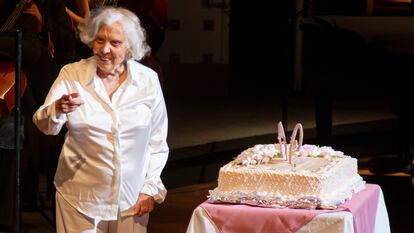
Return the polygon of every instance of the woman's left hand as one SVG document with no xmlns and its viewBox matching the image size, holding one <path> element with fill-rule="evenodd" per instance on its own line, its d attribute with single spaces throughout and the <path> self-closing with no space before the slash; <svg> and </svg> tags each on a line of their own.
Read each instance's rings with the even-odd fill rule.
<svg viewBox="0 0 414 233">
<path fill-rule="evenodd" d="M 142 193 L 140 193 L 137 201 L 134 207 L 134 214 L 140 217 L 145 214 L 148 213 L 150 213 L 154 208 L 154 199 L 152 196 Z"/>
</svg>

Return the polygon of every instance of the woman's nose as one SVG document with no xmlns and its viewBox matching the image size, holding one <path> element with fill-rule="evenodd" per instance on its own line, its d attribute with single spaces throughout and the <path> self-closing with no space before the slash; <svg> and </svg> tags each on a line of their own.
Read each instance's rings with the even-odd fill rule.
<svg viewBox="0 0 414 233">
<path fill-rule="evenodd" d="M 110 44 L 111 43 L 107 42 L 103 44 L 101 48 L 101 52 L 104 53 L 109 53 L 110 51 Z"/>
</svg>

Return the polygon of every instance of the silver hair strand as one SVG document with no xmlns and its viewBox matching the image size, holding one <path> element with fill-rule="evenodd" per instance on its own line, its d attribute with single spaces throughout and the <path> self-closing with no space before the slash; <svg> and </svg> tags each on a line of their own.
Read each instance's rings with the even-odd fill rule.
<svg viewBox="0 0 414 233">
<path fill-rule="evenodd" d="M 141 25 L 139 18 L 131 11 L 121 7 L 102 7 L 93 11 L 90 16 L 86 18 L 84 23 L 78 26 L 79 32 L 79 36 L 81 41 L 90 47 L 92 46 L 92 42 L 94 41 L 99 30 L 103 25 L 110 26 L 116 22 L 120 23 L 125 34 L 128 40 L 130 55 L 129 59 L 133 59 L 140 60 L 148 54 L 151 50 L 149 46 L 146 41 L 146 34 L 145 30 Z"/>
</svg>

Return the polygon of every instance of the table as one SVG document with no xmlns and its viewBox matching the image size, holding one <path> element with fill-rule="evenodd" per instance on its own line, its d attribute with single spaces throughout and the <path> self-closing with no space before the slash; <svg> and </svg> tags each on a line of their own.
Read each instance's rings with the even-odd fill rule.
<svg viewBox="0 0 414 233">
<path fill-rule="evenodd" d="M 327 212 L 319 214 L 310 221 L 298 229 L 295 233 L 307 233 L 311 232 L 326 233 L 355 233 L 354 224 L 354 217 L 350 211 L 334 211 L 332 212 Z M 225 233 L 227 232 L 222 232 L 206 211 L 199 205 L 193 212 L 191 219 L 187 228 L 187 233 Z M 382 191 L 381 189 L 380 191 L 377 204 L 377 210 L 375 214 L 375 222 L 374 233 L 390 233 L 390 228 L 388 215 Z M 250 213 L 248 212 L 239 213 L 247 215 Z M 253 207 L 257 209 L 261 207 Z M 238 206 L 240 209 L 240 205 L 236 205 Z M 362 231 L 357 233 L 363 233 Z"/>
</svg>

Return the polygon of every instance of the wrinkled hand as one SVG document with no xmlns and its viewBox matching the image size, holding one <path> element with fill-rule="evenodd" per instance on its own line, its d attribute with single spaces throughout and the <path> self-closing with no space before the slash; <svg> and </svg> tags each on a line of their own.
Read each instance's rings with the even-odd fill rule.
<svg viewBox="0 0 414 233">
<path fill-rule="evenodd" d="M 137 201 L 134 207 L 134 214 L 140 217 L 145 214 L 150 212 L 153 211 L 154 207 L 154 199 L 153 197 L 146 194 L 141 193 L 139 196 Z"/>
<path fill-rule="evenodd" d="M 84 103 L 81 98 L 79 94 L 80 93 L 72 93 L 68 95 L 62 95 L 62 97 L 56 101 L 56 111 L 59 113 L 69 113 L 74 111 L 80 106 Z"/>
</svg>

